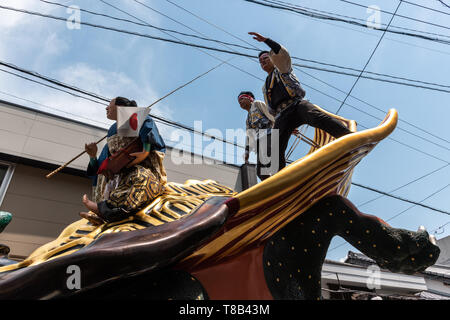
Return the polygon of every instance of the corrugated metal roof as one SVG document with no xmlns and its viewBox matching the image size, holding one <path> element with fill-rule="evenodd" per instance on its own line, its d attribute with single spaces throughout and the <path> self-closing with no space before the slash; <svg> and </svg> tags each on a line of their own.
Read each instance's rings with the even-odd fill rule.
<svg viewBox="0 0 450 320">
<path fill-rule="evenodd" d="M 450 300 L 450 297 L 434 293 L 428 291 L 424 291 L 417 294 L 415 295 L 423 299 L 428 300 Z"/>
</svg>

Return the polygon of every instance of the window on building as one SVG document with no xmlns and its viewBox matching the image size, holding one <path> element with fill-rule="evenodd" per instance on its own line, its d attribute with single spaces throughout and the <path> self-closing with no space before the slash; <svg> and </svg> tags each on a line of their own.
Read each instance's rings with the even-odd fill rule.
<svg viewBox="0 0 450 320">
<path fill-rule="evenodd" d="M 0 207 L 2 203 L 11 179 L 14 169 L 14 165 L 9 163 L 4 162 L 0 162 Z"/>
</svg>

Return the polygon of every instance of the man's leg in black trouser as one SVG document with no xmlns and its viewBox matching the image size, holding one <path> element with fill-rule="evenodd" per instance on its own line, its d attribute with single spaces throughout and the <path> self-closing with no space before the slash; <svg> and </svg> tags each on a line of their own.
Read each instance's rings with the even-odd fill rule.
<svg viewBox="0 0 450 320">
<path fill-rule="evenodd" d="M 292 134 L 293 130 L 304 123 L 297 117 L 296 112 L 297 106 L 293 105 L 282 112 L 275 121 L 274 130 L 278 129 L 279 139 L 279 167 L 278 172 L 286 166 L 285 154 L 288 144 L 289 140 Z"/>
<path fill-rule="evenodd" d="M 342 122 L 330 116 L 314 106 L 313 104 L 306 100 L 303 100 L 297 104 L 297 116 L 299 119 L 303 119 L 304 123 L 309 125 L 323 130 L 331 135 L 336 138 L 338 138 L 351 132 Z"/>
<path fill-rule="evenodd" d="M 257 175 L 262 181 L 270 177 L 270 173 L 266 171 L 268 171 L 271 166 L 271 136 L 270 134 L 265 137 L 257 140 Z"/>
<path fill-rule="evenodd" d="M 290 137 L 294 129 L 304 124 L 307 124 L 316 128 L 322 129 L 334 137 L 338 138 L 351 132 L 342 122 L 328 115 L 317 108 L 307 100 L 303 100 L 298 103 L 289 107 L 282 112 L 276 120 L 274 127 L 274 129 L 279 129 L 279 170 L 283 169 L 286 165 L 285 152 L 287 148 Z"/>
</svg>

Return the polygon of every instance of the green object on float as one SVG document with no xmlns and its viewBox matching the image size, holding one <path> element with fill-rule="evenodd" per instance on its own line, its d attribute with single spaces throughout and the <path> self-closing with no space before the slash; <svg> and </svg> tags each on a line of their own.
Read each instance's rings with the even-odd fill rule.
<svg viewBox="0 0 450 320">
<path fill-rule="evenodd" d="M 0 212 L 0 234 L 4 229 L 8 224 L 9 224 L 12 219 L 12 214 L 7 212 L 1 211 Z"/>
</svg>

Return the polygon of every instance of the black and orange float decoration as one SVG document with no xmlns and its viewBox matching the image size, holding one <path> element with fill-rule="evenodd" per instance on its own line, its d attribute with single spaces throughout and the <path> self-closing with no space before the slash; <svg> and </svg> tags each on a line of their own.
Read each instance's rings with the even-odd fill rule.
<svg viewBox="0 0 450 320">
<path fill-rule="evenodd" d="M 398 116 L 396 110 L 390 110 L 382 123 L 374 128 L 356 133 L 356 122 L 330 114 L 344 122 L 354 133 L 336 139 L 316 128 L 314 141 L 320 148 L 313 147 L 307 155 L 291 164 L 270 178 L 242 192 L 238 193 L 211 180 L 201 181 L 189 180 L 184 184 L 168 183 L 165 193 L 135 215 L 123 221 L 96 226 L 83 219 L 66 227 L 57 239 L 39 248 L 19 264 L 6 259 L 0 259 L 0 299 L 99 298 L 120 298 L 133 297 L 159 299 L 321 299 L 321 270 L 330 241 L 334 236 L 339 235 L 374 260 L 381 267 L 396 272 L 414 273 L 434 264 L 439 255 L 439 249 L 423 229 L 416 232 L 393 228 L 378 218 L 361 213 L 345 197 L 349 191 L 353 169 L 375 146 L 395 129 Z M 69 289 L 67 285 L 67 269 L 72 265 L 79 267 L 81 278 L 81 289 Z"/>
</svg>

